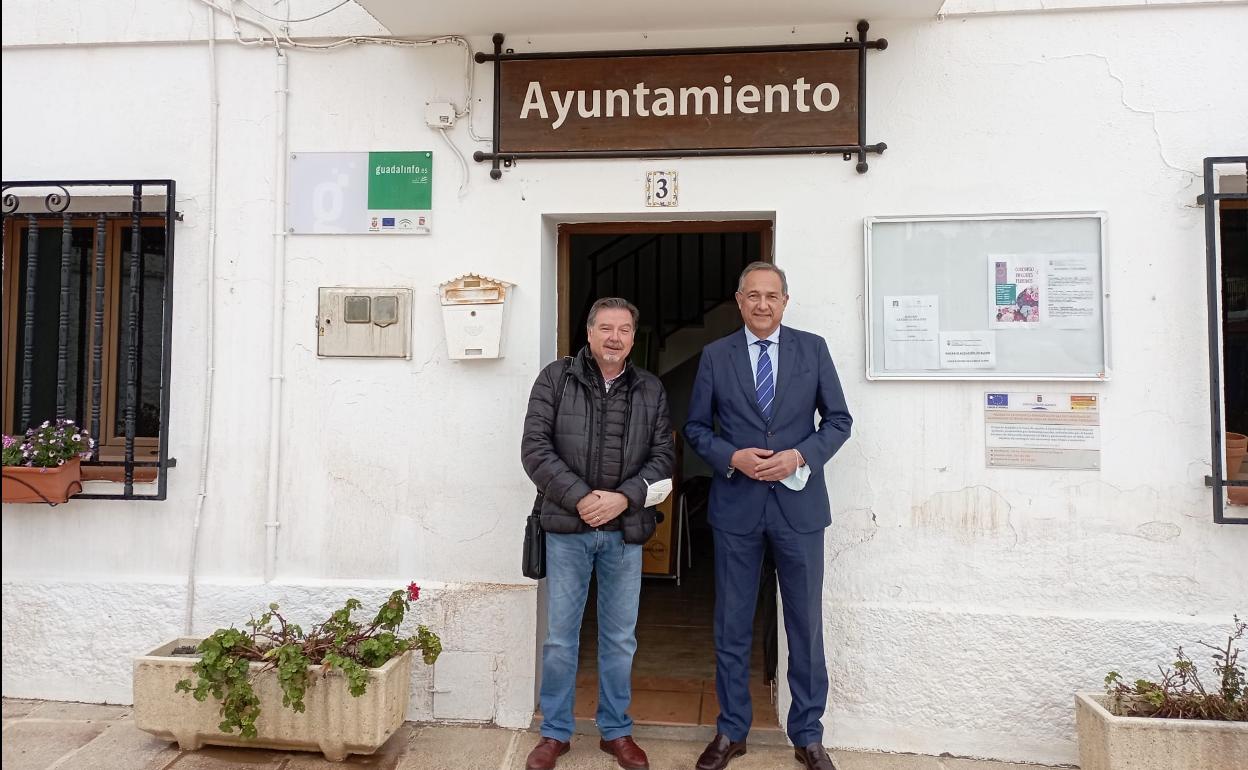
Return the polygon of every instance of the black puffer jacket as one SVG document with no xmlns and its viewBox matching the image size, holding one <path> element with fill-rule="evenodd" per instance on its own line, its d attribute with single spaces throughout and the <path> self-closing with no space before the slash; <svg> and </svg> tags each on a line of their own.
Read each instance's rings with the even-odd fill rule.
<svg viewBox="0 0 1248 770">
<path fill-rule="evenodd" d="M 673 476 L 674 448 L 666 393 L 660 380 L 652 374 L 629 364 L 607 393 L 596 362 L 586 347 L 569 362 L 563 359 L 551 363 L 538 375 L 530 395 L 522 443 L 522 464 L 544 498 L 541 514 L 542 526 L 546 532 L 568 534 L 593 531 L 577 514 L 576 503 L 596 489 L 620 492 L 629 499 L 629 509 L 600 529 L 623 531 L 625 543 L 643 544 L 655 530 L 654 510 L 644 508 L 646 484 Z M 553 415 L 558 388 L 566 366 L 567 375 L 558 415 Z"/>
</svg>

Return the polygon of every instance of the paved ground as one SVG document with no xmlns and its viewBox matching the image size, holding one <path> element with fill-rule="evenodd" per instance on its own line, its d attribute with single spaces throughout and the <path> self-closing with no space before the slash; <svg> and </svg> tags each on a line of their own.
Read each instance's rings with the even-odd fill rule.
<svg viewBox="0 0 1248 770">
<path fill-rule="evenodd" d="M 207 748 L 193 752 L 180 752 L 176 746 L 135 729 L 127 707 L 10 699 L 3 700 L 3 770 L 330 770 L 363 767 L 379 770 L 523 770 L 525 756 L 536 738 L 533 733 L 483 726 L 430 725 L 406 723 L 376 755 L 352 757 L 344 763 L 330 763 L 318 754 L 250 749 Z M 951 758 L 838 751 L 834 756 L 839 770 L 1036 770 L 1036 766 Z M 658 731 L 648 737 L 639 730 L 636 736 L 648 752 L 653 770 L 690 770 L 703 745 L 702 740 L 676 740 L 680 732 Z M 731 770 L 801 770 L 788 747 L 755 745 L 747 755 L 731 762 Z M 559 770 L 612 770 L 614 761 L 598 750 L 596 737 L 577 735 L 571 752 L 559 762 Z"/>
</svg>

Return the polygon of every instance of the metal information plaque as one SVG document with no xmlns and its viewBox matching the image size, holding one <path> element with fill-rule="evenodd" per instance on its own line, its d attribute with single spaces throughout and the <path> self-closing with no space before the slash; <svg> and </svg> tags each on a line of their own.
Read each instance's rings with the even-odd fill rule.
<svg viewBox="0 0 1248 770">
<path fill-rule="evenodd" d="M 288 169 L 287 227 L 290 234 L 394 234 L 417 235 L 431 233 L 432 151 L 394 151 L 390 152 L 320 152 L 291 154 Z"/>
<path fill-rule="evenodd" d="M 1100 470 L 1100 441 L 1099 396 L 1094 394 L 990 392 L 985 395 L 985 437 L 986 465 L 990 468 L 1002 467 L 1075 470 Z"/>
</svg>

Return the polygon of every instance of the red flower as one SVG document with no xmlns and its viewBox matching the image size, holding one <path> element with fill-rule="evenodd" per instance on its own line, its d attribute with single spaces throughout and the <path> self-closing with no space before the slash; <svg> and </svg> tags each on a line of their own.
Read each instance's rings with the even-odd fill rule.
<svg viewBox="0 0 1248 770">
<path fill-rule="evenodd" d="M 414 581 L 407 586 L 408 598 L 413 601 L 419 600 L 420 588 Z"/>
</svg>

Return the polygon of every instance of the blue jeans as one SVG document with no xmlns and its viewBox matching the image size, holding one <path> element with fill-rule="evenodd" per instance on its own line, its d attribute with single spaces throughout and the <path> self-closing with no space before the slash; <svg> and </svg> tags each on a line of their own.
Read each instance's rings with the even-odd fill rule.
<svg viewBox="0 0 1248 770">
<path fill-rule="evenodd" d="M 626 714 L 631 700 L 631 666 L 636 647 L 635 633 L 641 581 L 642 545 L 624 544 L 622 532 L 597 531 L 575 534 L 546 534 L 549 611 L 547 636 L 543 648 L 540 701 L 543 718 L 541 736 L 569 742 L 575 724 L 573 715 L 581 624 L 592 572 L 597 569 L 597 584 L 599 696 L 596 722 L 603 739 L 611 740 L 632 734 L 632 719 Z"/>
</svg>

